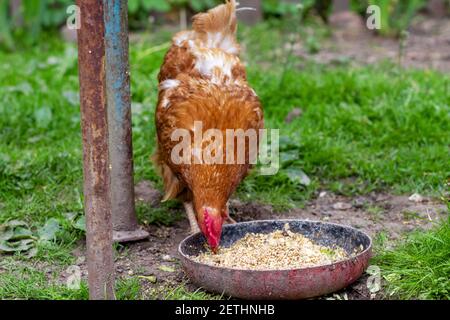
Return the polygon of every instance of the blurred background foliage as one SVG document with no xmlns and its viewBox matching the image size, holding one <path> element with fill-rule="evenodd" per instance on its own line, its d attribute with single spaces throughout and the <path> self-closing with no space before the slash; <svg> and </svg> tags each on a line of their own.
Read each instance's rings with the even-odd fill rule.
<svg viewBox="0 0 450 320">
<path fill-rule="evenodd" d="M 34 44 L 38 40 L 42 33 L 58 31 L 63 25 L 68 17 L 67 8 L 76 2 L 73 0 L 0 0 L 0 48 L 13 50 L 19 46 Z M 210 8 L 223 1 L 217 0 L 129 0 L 129 22 L 131 30 L 146 30 L 160 25 L 169 24 L 185 27 L 191 16 L 197 12 Z M 367 7 L 372 4 L 379 5 L 381 13 L 382 27 L 379 33 L 384 36 L 399 36 L 410 24 L 413 17 L 426 6 L 428 0 L 350 0 L 350 10 L 362 16 L 366 16 Z M 287 16 L 300 15 L 302 19 L 313 17 L 320 17 L 326 24 L 333 9 L 333 0 L 261 0 L 262 16 L 266 19 L 282 19 Z M 448 10 L 450 0 L 446 0 Z"/>
<path fill-rule="evenodd" d="M 408 28 L 413 18 L 420 10 L 425 8 L 427 4 L 428 0 L 410 0 L 406 1 L 402 0 L 352 0 L 352 8 L 357 12 L 364 15 L 369 5 L 376 5 L 380 8 L 381 18 L 381 25 L 380 34 L 386 36 L 400 36 L 401 32 Z"/>
</svg>

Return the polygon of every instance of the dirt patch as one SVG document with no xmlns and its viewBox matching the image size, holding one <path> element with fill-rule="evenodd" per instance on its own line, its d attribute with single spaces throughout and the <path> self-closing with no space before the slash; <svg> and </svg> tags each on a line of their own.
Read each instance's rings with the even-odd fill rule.
<svg viewBox="0 0 450 320">
<path fill-rule="evenodd" d="M 401 44 L 401 40 L 393 38 L 381 37 L 367 29 L 359 15 L 348 13 L 342 13 L 332 19 L 333 36 L 321 44 L 320 52 L 311 55 L 300 43 L 296 48 L 296 54 L 310 60 L 323 64 L 333 64 L 347 62 L 357 65 L 365 65 L 387 60 L 399 64 L 399 55 Z M 407 40 L 403 42 L 404 46 L 401 62 L 401 66 L 422 69 L 432 69 L 446 72 L 450 71 L 450 19 L 436 19 L 420 16 L 412 25 L 409 30 Z"/>
<path fill-rule="evenodd" d="M 375 237 L 383 231 L 388 239 L 394 239 L 399 238 L 401 234 L 418 228 L 429 228 L 448 213 L 445 206 L 431 199 L 423 198 L 421 203 L 408 200 L 409 196 L 398 196 L 386 194 L 374 194 L 353 198 L 338 196 L 322 190 L 317 198 L 306 203 L 304 208 L 295 209 L 285 212 L 276 212 L 270 205 L 260 205 L 256 203 L 243 203 L 238 200 L 231 200 L 230 205 L 231 216 L 239 222 L 252 220 L 296 218 L 332 222 L 349 225 L 362 230 Z M 172 227 L 156 226 L 148 226 L 150 237 L 144 241 L 125 245 L 120 249 L 116 259 L 116 272 L 119 277 L 140 277 L 146 296 L 162 298 L 163 288 L 174 287 L 184 284 L 188 289 L 193 290 L 197 289 L 184 274 L 177 257 L 177 246 L 189 233 L 189 225 L 186 218 L 175 223 Z M 364 276 L 348 288 L 335 294 L 321 298 L 328 299 L 376 299 L 381 297 L 381 293 L 372 296 L 367 288 L 368 274 Z M 83 275 L 86 276 L 86 264 L 83 257 L 84 245 L 74 252 L 76 256 L 81 256 L 79 265 L 83 271 Z"/>
<path fill-rule="evenodd" d="M 312 220 L 328 221 L 352 226 L 366 232 L 373 237 L 383 231 L 391 239 L 396 239 L 403 233 L 419 228 L 428 229 L 445 215 L 446 207 L 437 201 L 424 197 L 421 203 L 409 200 L 409 196 L 398 196 L 386 194 L 373 194 L 352 198 L 339 196 L 322 191 L 317 198 L 307 203 L 304 208 L 298 208 L 285 212 L 277 213 L 266 206 L 257 211 L 257 216 L 246 213 L 254 209 L 255 204 L 241 204 L 237 213 L 237 221 L 244 221 L 256 218 L 261 219 L 277 219 L 298 218 Z"/>
</svg>

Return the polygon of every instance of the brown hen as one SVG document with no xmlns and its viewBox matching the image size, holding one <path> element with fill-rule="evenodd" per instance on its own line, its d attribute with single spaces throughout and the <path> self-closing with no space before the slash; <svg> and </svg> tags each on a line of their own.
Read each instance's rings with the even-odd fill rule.
<svg viewBox="0 0 450 320">
<path fill-rule="evenodd" d="M 155 116 L 158 147 L 154 158 L 163 178 L 165 193 L 163 201 L 178 198 L 183 202 L 191 227 L 191 232 L 202 231 L 213 251 L 219 246 L 223 221 L 234 221 L 229 217 L 228 202 L 231 195 L 252 166 L 254 153 L 250 147 L 250 138 L 245 140 L 244 144 L 239 144 L 237 136 L 232 136 L 229 141 L 233 141 L 231 148 L 233 155 L 227 159 L 227 129 L 241 129 L 245 131 L 252 129 L 257 132 L 263 128 L 263 114 L 260 102 L 256 94 L 247 82 L 245 68 L 238 57 L 240 48 L 236 40 L 236 2 L 231 0 L 207 12 L 196 15 L 193 19 L 193 30 L 180 32 L 173 39 L 172 45 L 165 57 L 159 76 L 159 99 Z M 195 136 L 205 135 L 209 129 L 216 129 L 215 133 L 221 133 L 225 139 L 220 140 L 217 136 L 205 136 L 200 140 L 196 140 Z M 238 146 L 245 146 L 244 161 L 238 162 Z M 209 154 L 217 159 L 213 162 L 202 159 L 209 145 Z M 185 139 L 189 145 L 180 151 L 180 142 Z M 177 134 L 180 129 L 188 135 Z M 231 163 L 225 160 L 232 159 Z M 210 147 L 214 143 L 215 148 Z"/>
</svg>

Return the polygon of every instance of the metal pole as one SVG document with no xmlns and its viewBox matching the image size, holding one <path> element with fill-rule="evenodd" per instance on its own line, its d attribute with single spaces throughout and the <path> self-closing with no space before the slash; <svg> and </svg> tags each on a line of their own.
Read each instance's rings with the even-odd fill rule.
<svg viewBox="0 0 450 320">
<path fill-rule="evenodd" d="M 89 290 L 90 299 L 114 299 L 114 267 L 113 260 L 110 188 L 109 156 L 108 151 L 108 133 L 106 97 L 105 70 L 104 66 L 105 56 L 105 45 L 104 38 L 105 30 L 103 16 L 103 0 L 77 0 L 77 4 L 81 11 L 81 26 L 78 32 L 79 68 L 81 111 L 81 122 L 83 142 L 84 202 L 87 228 L 86 233 L 87 255 Z"/>
<path fill-rule="evenodd" d="M 135 241 L 148 237 L 148 233 L 139 227 L 135 213 L 133 169 L 132 146 L 132 134 L 130 92 L 128 24 L 128 0 L 110 0 L 104 2 L 105 43 L 106 57 L 105 63 L 109 135 L 109 148 L 111 176 L 111 199 L 113 230 L 113 240 L 119 242 Z"/>
</svg>

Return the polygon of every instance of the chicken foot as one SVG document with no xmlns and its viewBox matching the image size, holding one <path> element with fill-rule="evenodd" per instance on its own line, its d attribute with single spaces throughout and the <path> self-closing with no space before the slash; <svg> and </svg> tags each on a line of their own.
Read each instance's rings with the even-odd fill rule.
<svg viewBox="0 0 450 320">
<path fill-rule="evenodd" d="M 192 202 L 183 202 L 184 207 L 189 221 L 191 230 L 190 229 L 191 234 L 196 234 L 194 233 L 200 232 L 200 229 L 197 222 L 196 216 L 194 211 Z"/>
</svg>

